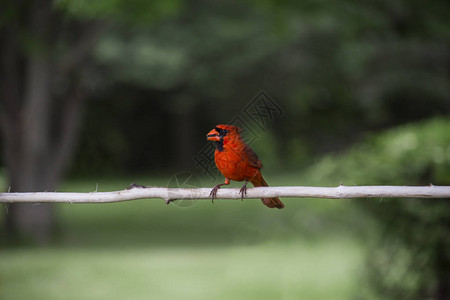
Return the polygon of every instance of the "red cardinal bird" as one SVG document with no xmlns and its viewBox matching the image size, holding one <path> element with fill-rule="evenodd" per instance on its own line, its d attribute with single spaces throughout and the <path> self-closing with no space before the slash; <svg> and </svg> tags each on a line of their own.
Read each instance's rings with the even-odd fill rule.
<svg viewBox="0 0 450 300">
<path fill-rule="evenodd" d="M 216 146 L 215 155 L 215 162 L 218 169 L 225 177 L 225 183 L 219 184 L 214 187 L 211 192 L 211 198 L 214 199 L 219 188 L 223 185 L 228 185 L 230 180 L 239 181 L 246 181 L 240 191 L 243 198 L 246 192 L 246 186 L 249 180 L 255 187 L 268 186 L 263 178 L 260 170 L 263 166 L 257 155 L 243 140 L 240 134 L 241 129 L 232 125 L 218 125 L 207 134 L 207 140 L 214 141 Z M 284 204 L 277 198 L 261 198 L 263 204 L 270 208 L 284 208 Z"/>
</svg>

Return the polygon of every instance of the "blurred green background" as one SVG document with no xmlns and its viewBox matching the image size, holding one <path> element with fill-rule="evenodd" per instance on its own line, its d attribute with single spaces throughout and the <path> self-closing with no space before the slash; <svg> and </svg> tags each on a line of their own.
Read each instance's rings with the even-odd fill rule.
<svg viewBox="0 0 450 300">
<path fill-rule="evenodd" d="M 191 186 L 211 187 L 224 180 L 218 172 L 199 165 L 198 157 L 208 162 L 205 134 L 217 124 L 232 122 L 244 127 L 246 136 L 264 164 L 263 174 L 270 185 L 313 185 L 317 186 L 358 185 L 450 185 L 450 3 L 442 0 L 426 3 L 422 1 L 230 1 L 58 0 L 6 0 L 0 11 L 0 117 L 1 135 L 0 188 L 4 191 L 63 191 L 86 192 L 121 190 L 133 182 L 146 185 L 173 186 L 175 177 L 192 176 Z M 0 220 L 0 299 L 450 299 L 450 199 L 284 199 L 285 210 L 269 210 L 257 200 L 231 201 L 183 201 L 165 205 L 163 200 L 144 200 L 113 204 L 3 205 Z M 261 94 L 273 106 L 261 107 Z"/>
</svg>

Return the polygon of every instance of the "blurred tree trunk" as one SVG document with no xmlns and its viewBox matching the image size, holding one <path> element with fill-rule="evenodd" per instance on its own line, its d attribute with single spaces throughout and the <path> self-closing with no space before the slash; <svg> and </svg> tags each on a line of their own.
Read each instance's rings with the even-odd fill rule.
<svg viewBox="0 0 450 300">
<path fill-rule="evenodd" d="M 6 167 L 10 190 L 18 192 L 37 191 L 53 191 L 70 160 L 74 144 L 77 139 L 77 130 L 79 123 L 83 94 L 77 76 L 60 97 L 55 96 L 54 85 L 59 76 L 65 76 L 69 69 L 67 60 L 59 60 L 55 53 L 56 44 L 55 31 L 61 29 L 61 20 L 55 11 L 51 0 L 38 0 L 34 1 L 7 2 L 2 18 L 7 21 L 0 29 L 0 57 L 1 61 L 0 74 L 0 122 L 3 139 L 3 159 Z M 25 238 L 38 243 L 47 243 L 50 239 L 54 221 L 52 205 L 48 204 L 33 205 L 29 204 L 13 204 L 8 206 L 6 218 L 7 236 L 17 239 Z"/>
</svg>

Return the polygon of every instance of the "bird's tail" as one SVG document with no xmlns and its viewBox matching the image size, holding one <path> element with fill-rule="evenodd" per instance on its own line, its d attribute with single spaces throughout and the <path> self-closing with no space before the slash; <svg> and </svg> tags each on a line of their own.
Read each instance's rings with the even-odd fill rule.
<svg viewBox="0 0 450 300">
<path fill-rule="evenodd" d="M 270 208 L 276 208 L 280 209 L 284 208 L 284 204 L 281 202 L 279 198 L 262 198 L 261 200 L 263 204 Z M 262 176 L 261 174 L 260 176 L 258 176 L 252 180 L 251 179 L 252 184 L 256 187 L 264 186 L 268 186 L 267 182 L 266 182 Z"/>
</svg>

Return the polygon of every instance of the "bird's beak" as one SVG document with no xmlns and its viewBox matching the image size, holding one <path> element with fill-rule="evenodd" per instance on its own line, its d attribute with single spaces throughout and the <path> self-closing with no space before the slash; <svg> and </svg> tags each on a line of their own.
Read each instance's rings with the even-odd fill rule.
<svg viewBox="0 0 450 300">
<path fill-rule="evenodd" d="M 220 141 L 219 133 L 215 130 L 217 129 L 215 129 L 211 130 L 207 135 L 206 134 L 207 140 L 214 141 Z"/>
</svg>

